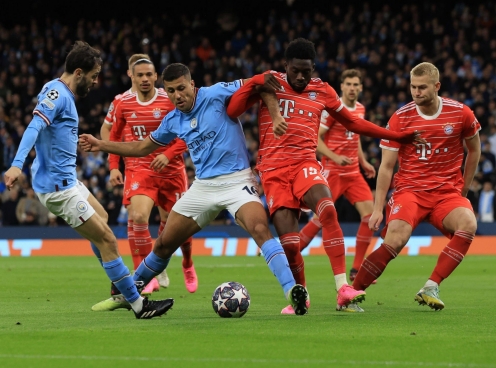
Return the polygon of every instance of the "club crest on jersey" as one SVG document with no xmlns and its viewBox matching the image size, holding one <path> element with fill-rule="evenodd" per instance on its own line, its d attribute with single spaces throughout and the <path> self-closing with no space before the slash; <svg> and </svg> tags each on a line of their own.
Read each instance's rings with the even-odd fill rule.
<svg viewBox="0 0 496 368">
<path fill-rule="evenodd" d="M 131 185 L 131 189 L 133 190 L 137 190 L 139 187 L 139 182 L 133 182 Z"/>
<path fill-rule="evenodd" d="M 86 202 L 82 201 L 79 201 L 76 205 L 77 210 L 81 213 L 83 213 L 87 211 L 88 210 L 88 206 L 87 206 Z"/>
<path fill-rule="evenodd" d="M 402 206 L 400 205 L 402 204 L 397 204 L 393 206 L 391 212 L 393 214 L 397 214 L 400 210 Z"/>
<path fill-rule="evenodd" d="M 316 100 L 317 96 L 317 93 L 312 91 L 311 93 L 310 91 L 308 95 L 311 100 Z"/>
<path fill-rule="evenodd" d="M 161 109 L 159 108 L 157 108 L 153 110 L 153 114 L 154 118 L 158 118 L 157 119 L 161 117 Z"/>
<path fill-rule="evenodd" d="M 47 97 L 51 100 L 55 100 L 58 99 L 59 95 L 59 92 L 57 90 L 53 89 L 51 90 L 47 93 Z"/>
<path fill-rule="evenodd" d="M 443 126 L 443 127 L 445 134 L 450 135 L 454 132 L 454 125 L 453 127 L 452 123 L 448 123 L 444 125 Z"/>
<path fill-rule="evenodd" d="M 190 121 L 190 127 L 193 129 L 197 127 L 197 120 L 198 119 L 194 118 Z"/>
</svg>

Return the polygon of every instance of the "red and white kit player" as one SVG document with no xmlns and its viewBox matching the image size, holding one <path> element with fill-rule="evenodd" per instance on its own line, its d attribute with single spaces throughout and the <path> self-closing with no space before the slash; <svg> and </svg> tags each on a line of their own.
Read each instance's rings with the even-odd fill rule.
<svg viewBox="0 0 496 368">
<path fill-rule="evenodd" d="M 262 104 L 259 114 L 259 125 L 260 145 L 257 166 L 267 200 L 269 211 L 297 283 L 306 285 L 304 274 L 304 264 L 300 249 L 298 220 L 300 208 L 308 208 L 317 213 L 323 225 L 323 240 L 325 249 L 331 261 L 336 283 L 338 305 L 342 307 L 363 300 L 365 292 L 353 290 L 346 279 L 344 240 L 338 221 L 328 184 L 321 172 L 321 164 L 316 160 L 317 137 L 322 111 L 326 110 L 351 131 L 374 137 L 402 140 L 406 143 L 419 138 L 417 133 L 398 133 L 389 131 L 351 114 L 344 106 L 333 88 L 319 79 L 311 78 L 314 68 L 315 50 L 313 42 L 300 38 L 291 42 L 285 52 L 286 61 L 285 65 L 286 73 L 271 72 L 278 80 L 283 88 L 275 92 L 280 106 L 280 114 L 270 116 L 268 107 Z M 232 96 L 228 109 L 229 116 L 238 117 L 254 100 L 247 87 L 239 90 Z M 295 313 L 290 305 L 281 311 L 286 314 Z"/>
<path fill-rule="evenodd" d="M 384 205 L 396 162 L 399 161 L 399 169 L 394 178 L 394 192 L 389 203 L 383 244 L 366 258 L 353 283 L 353 287 L 359 290 L 367 288 L 371 282 L 380 276 L 388 264 L 401 250 L 406 244 L 413 230 L 421 221 L 426 220 L 447 236 L 450 240 L 439 256 L 437 264 L 425 285 L 415 296 L 415 300 L 436 310 L 443 309 L 445 304 L 439 299 L 439 284 L 454 271 L 466 254 L 475 235 L 477 224 L 472 207 L 466 196 L 474 176 L 481 153 L 479 134 L 480 125 L 470 108 L 459 102 L 437 96 L 440 86 L 438 69 L 431 63 L 423 62 L 411 70 L 411 92 L 414 101 L 402 107 L 390 118 L 389 127 L 390 131 L 404 131 L 421 130 L 426 142 L 413 146 L 382 140 L 381 145 L 383 151 L 381 165 L 379 169 L 374 210 L 369 223 L 371 229 L 377 230 L 382 220 L 382 214 Z M 464 143 L 467 149 L 463 175 L 461 169 L 464 158 Z"/>
<path fill-rule="evenodd" d="M 350 131 L 324 111 L 321 118 L 317 151 L 322 154 L 321 162 L 323 166 L 323 171 L 329 185 L 334 202 L 343 195 L 356 208 L 360 215 L 361 221 L 356 237 L 355 255 L 349 277 L 352 282 L 357 272 L 360 267 L 372 238 L 373 232 L 368 226 L 368 221 L 373 210 L 373 196 L 370 188 L 360 171 L 361 166 L 367 178 L 375 177 L 376 172 L 374 167 L 366 161 L 362 149 L 359 135 Z M 357 100 L 362 88 L 361 72 L 354 69 L 344 70 L 341 76 L 341 88 L 342 94 L 341 101 L 345 107 L 353 115 L 364 118 L 365 114 L 365 107 Z M 305 249 L 322 227 L 318 218 L 315 214 L 312 219 L 300 230 L 300 250 Z"/>
<path fill-rule="evenodd" d="M 187 190 L 187 179 L 184 161 L 182 155 L 187 149 L 186 143 L 179 139 L 175 139 L 168 145 L 144 157 L 126 158 L 126 178 L 125 183 L 119 170 L 119 156 L 109 154 L 109 164 L 111 171 L 111 180 L 116 180 L 118 184 L 125 184 L 124 195 L 124 201 L 131 204 L 132 233 L 128 233 L 135 270 L 152 249 L 153 243 L 148 227 L 149 217 L 153 207 L 157 205 L 162 219 L 166 218 L 172 207 Z M 164 90 L 155 88 L 154 84 L 157 78 L 154 66 L 149 59 L 144 58 L 136 61 L 132 68 L 133 79 L 137 80 L 137 92 L 124 95 L 114 107 L 114 121 L 110 137 L 111 141 L 138 141 L 143 140 L 152 132 L 158 128 L 164 116 L 175 108 Z M 181 247 L 183 255 L 183 270 L 186 287 L 189 292 L 196 292 L 198 283 L 191 256 L 191 237 Z M 148 294 L 159 289 L 157 280 L 153 279 L 145 288 L 142 293 Z M 115 300 L 111 309 L 118 308 L 125 305 Z M 165 221 L 161 220 L 159 235 L 165 225 Z M 103 304 L 110 306 L 110 299 L 96 305 Z M 110 310 L 102 307 L 97 310 Z"/>
</svg>

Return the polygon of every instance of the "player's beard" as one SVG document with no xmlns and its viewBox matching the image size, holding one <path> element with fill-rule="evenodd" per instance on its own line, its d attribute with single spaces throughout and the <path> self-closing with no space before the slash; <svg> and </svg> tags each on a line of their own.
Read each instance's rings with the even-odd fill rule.
<svg viewBox="0 0 496 368">
<path fill-rule="evenodd" d="M 88 94 L 90 86 L 90 84 L 89 86 L 84 78 L 76 85 L 76 95 L 80 97 L 84 97 Z"/>
</svg>

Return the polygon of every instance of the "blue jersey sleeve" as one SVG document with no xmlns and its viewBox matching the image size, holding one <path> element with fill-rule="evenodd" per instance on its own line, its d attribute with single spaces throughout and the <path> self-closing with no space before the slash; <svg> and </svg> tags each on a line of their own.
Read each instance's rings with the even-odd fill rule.
<svg viewBox="0 0 496 368">
<path fill-rule="evenodd" d="M 150 139 L 155 143 L 160 146 L 164 146 L 170 143 L 173 139 L 177 137 L 177 134 L 170 129 L 171 124 L 170 117 L 166 115 L 157 129 L 150 134 Z"/>
<path fill-rule="evenodd" d="M 38 115 L 47 125 L 51 125 L 54 121 L 59 112 L 65 109 L 67 104 L 68 104 L 67 97 L 56 88 L 44 88 L 38 96 L 38 102 L 33 112 L 34 115 Z"/>
<path fill-rule="evenodd" d="M 229 98 L 242 86 L 242 80 L 236 80 L 231 82 L 221 82 L 217 83 L 210 87 L 207 87 L 209 97 L 215 99 L 220 99 L 222 103 L 226 103 Z"/>
<path fill-rule="evenodd" d="M 24 162 L 28 154 L 33 147 L 36 142 L 39 132 L 47 126 L 46 124 L 39 116 L 35 115 L 25 131 L 20 142 L 18 150 L 14 159 L 12 165 L 21 169 L 23 168 Z"/>
</svg>

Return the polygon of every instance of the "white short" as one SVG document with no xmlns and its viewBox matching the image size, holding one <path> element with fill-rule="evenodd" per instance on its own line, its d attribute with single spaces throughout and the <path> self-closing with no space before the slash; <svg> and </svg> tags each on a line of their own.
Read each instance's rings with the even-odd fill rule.
<svg viewBox="0 0 496 368">
<path fill-rule="evenodd" d="M 68 189 L 49 193 L 36 193 L 41 202 L 51 213 L 64 219 L 72 228 L 76 228 L 88 220 L 95 212 L 94 208 L 89 204 L 88 199 L 90 192 L 81 182 L 77 181 L 76 185 Z"/>
<path fill-rule="evenodd" d="M 224 175 L 209 179 L 196 179 L 192 185 L 173 207 L 172 210 L 184 216 L 194 219 L 198 224 L 202 228 L 209 224 L 222 210 L 227 209 L 234 218 L 240 207 L 249 202 L 256 202 L 261 203 L 258 193 L 258 183 L 250 168 L 232 174 Z"/>
</svg>

